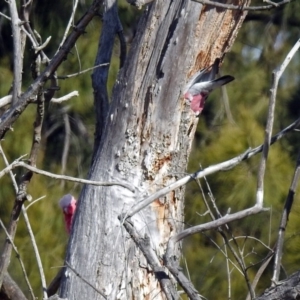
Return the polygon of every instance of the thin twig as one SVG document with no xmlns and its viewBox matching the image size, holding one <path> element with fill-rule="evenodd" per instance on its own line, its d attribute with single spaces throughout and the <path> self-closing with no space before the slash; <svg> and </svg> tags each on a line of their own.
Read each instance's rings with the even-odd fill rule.
<svg viewBox="0 0 300 300">
<path fill-rule="evenodd" d="M 31 226 L 27 213 L 26 209 L 23 204 L 22 209 L 22 211 L 26 225 L 34 251 L 37 262 L 39 272 L 41 280 L 42 286 L 43 295 L 43 299 L 48 299 L 47 290 L 47 286 L 46 282 L 45 275 L 41 259 L 37 245 Z"/>
<path fill-rule="evenodd" d="M 42 50 L 47 46 L 50 41 L 52 37 L 50 35 L 45 41 L 44 43 L 38 46 L 34 47 L 34 49 L 36 52 L 40 52 Z"/>
<path fill-rule="evenodd" d="M 64 34 L 63 38 L 58 48 L 59 50 L 62 47 L 66 40 L 69 33 L 71 27 L 74 26 L 74 18 L 78 4 L 78 0 L 75 0 L 75 4 L 73 0 L 72 12 L 68 23 L 65 31 Z M 58 50 L 56 53 L 57 54 Z"/>
<path fill-rule="evenodd" d="M 75 73 L 68 75 L 62 75 L 56 77 L 59 79 L 68 79 L 76 76 L 81 75 L 85 73 L 100 67 L 108 66 L 110 64 L 108 63 L 103 63 L 92 67 Z"/>
<path fill-rule="evenodd" d="M 2 16 L 10 21 L 11 21 L 11 18 L 10 17 L 6 15 L 1 12 L 0 11 L 0 16 Z"/>
<path fill-rule="evenodd" d="M 262 6 L 244 6 L 242 5 L 238 6 L 230 4 L 223 4 L 218 2 L 206 0 L 191 0 L 205 5 L 211 5 L 215 7 L 226 8 L 224 9 L 232 10 L 251 11 L 257 11 L 268 10 L 284 5 L 293 1 L 295 0 L 284 0 L 281 2 L 274 4 Z"/>
<path fill-rule="evenodd" d="M 252 289 L 250 281 L 246 270 L 246 266 L 240 250 L 238 245 L 229 227 L 226 223 L 225 226 L 221 227 L 218 228 L 218 231 L 222 237 L 224 243 L 229 249 L 240 267 L 240 269 L 244 277 L 249 290 L 253 298 L 254 298 L 254 292 Z M 205 176 L 204 178 L 209 192 L 211 196 L 210 197 L 212 203 L 215 210 L 216 210 L 217 216 L 218 218 L 222 218 L 222 215 L 217 206 L 208 182 Z M 231 244 L 227 236 L 224 231 L 227 231 L 231 236 L 234 243 L 236 247 L 239 251 L 239 255 L 237 252 Z M 228 277 L 230 281 L 230 275 L 228 272 Z M 211 219 L 215 220 L 215 217 Z M 228 257 L 227 260 L 228 262 Z M 230 291 L 230 286 L 229 289 Z"/>
<path fill-rule="evenodd" d="M 0 172 L 0 178 L 2 177 L 10 171 L 17 167 L 23 167 L 35 173 L 49 177 L 54 179 L 63 180 L 80 183 L 84 184 L 88 184 L 98 186 L 113 186 L 115 185 L 120 186 L 129 190 L 134 193 L 135 189 L 130 185 L 126 183 L 116 182 L 118 181 L 107 182 L 88 180 L 78 178 L 69 176 L 55 174 L 53 173 L 38 169 L 18 160 L 17 160 L 2 170 Z"/>
<path fill-rule="evenodd" d="M 33 200 L 35 201 L 30 202 L 30 204 L 26 206 L 26 211 L 34 204 L 39 201 L 45 198 L 47 196 L 43 195 L 45 196 L 39 197 L 40 198 Z"/>
</svg>

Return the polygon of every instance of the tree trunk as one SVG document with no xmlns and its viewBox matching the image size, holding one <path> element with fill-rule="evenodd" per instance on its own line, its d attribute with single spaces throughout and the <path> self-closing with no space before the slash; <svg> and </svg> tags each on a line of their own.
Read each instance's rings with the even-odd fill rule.
<svg viewBox="0 0 300 300">
<path fill-rule="evenodd" d="M 124 66 L 121 70 L 114 88 L 108 116 L 99 147 L 90 170 L 89 178 L 98 181 L 120 181 L 131 185 L 135 192 L 120 186 L 105 187 L 85 186 L 80 196 L 72 234 L 70 238 L 66 261 L 78 274 L 68 269 L 63 279 L 60 296 L 70 299 L 103 299 L 100 293 L 105 294 L 108 299 L 165 299 L 159 283 L 140 250 L 130 237 L 118 219 L 119 215 L 127 212 L 141 199 L 180 178 L 186 170 L 189 154 L 197 123 L 197 119 L 184 100 L 182 94 L 188 75 L 201 68 L 209 65 L 218 57 L 222 57 L 229 49 L 233 42 L 245 16 L 245 12 L 235 10 L 231 11 L 210 6 L 203 7 L 200 3 L 182 0 L 172 1 L 154 1 L 145 11 L 140 21 L 136 35 Z M 183 227 L 184 187 L 155 201 L 145 209 L 131 218 L 134 227 L 142 237 L 149 237 L 152 248 L 161 262 L 164 254 L 166 244 L 170 236 L 181 231 Z M 180 244 L 176 255 L 180 258 Z"/>
</svg>

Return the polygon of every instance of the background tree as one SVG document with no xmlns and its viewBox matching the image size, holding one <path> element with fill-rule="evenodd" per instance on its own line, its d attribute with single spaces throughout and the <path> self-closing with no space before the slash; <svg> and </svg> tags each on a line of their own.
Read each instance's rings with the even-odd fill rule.
<svg viewBox="0 0 300 300">
<path fill-rule="evenodd" d="M 70 242 L 67 260 L 69 267 L 80 273 L 79 278 L 69 270 L 62 286 L 62 294 L 72 298 L 102 298 L 101 294 L 129 298 L 132 293 L 137 297 L 156 296 L 169 285 L 159 276 L 168 271 L 161 264 L 168 239 L 183 229 L 183 187 L 158 199 L 131 219 L 139 237 L 146 242 L 148 236 L 156 255 L 155 266 L 151 265 L 142 245 L 134 243 L 130 223 L 124 223 L 132 238 L 126 238 L 126 232 L 117 217 L 128 212 L 137 201 L 184 176 L 186 166 L 197 121 L 181 97 L 188 73 L 208 65 L 228 51 L 245 14 L 239 10 L 230 10 L 189 2 L 165 4 L 155 2 L 144 11 L 129 50 L 129 54 L 121 70 L 109 104 L 108 95 L 114 79 L 118 62 L 115 58 L 110 65 L 111 80 L 106 93 L 106 84 L 108 67 L 95 69 L 93 77 L 96 111 L 96 139 L 93 163 L 89 175 L 89 179 L 117 182 L 126 186 L 99 187 L 87 186 L 82 192 L 73 234 Z M 282 57 L 263 71 L 258 72 L 257 61 L 261 66 L 263 57 L 259 51 L 239 42 L 228 56 L 230 60 L 229 72 L 237 78 L 238 88 L 232 86 L 228 88 L 234 124 L 223 117 L 224 113 L 218 113 L 218 102 L 210 99 L 200 120 L 196 137 L 196 152 L 192 156 L 196 161 L 196 166 L 191 167 L 194 172 L 200 161 L 205 166 L 225 160 L 243 152 L 247 147 L 259 145 L 263 139 L 263 126 L 266 119 L 267 101 L 252 101 L 258 98 L 267 99 L 267 93 L 270 83 L 264 80 L 281 61 L 288 51 L 281 50 Z M 80 93 L 80 99 L 73 99 L 64 105 L 50 104 L 46 94 L 45 106 L 46 110 L 42 138 L 42 154 L 36 162 L 55 173 L 66 173 L 83 178 L 90 161 L 92 146 L 92 103 L 88 76 L 72 77 L 72 86 L 81 86 L 88 89 Z M 229 173 L 221 173 L 215 176 L 210 188 L 216 199 L 221 201 L 219 208 L 225 214 L 230 206 L 235 212 L 253 205 L 258 160 L 252 158 Z M 187 264 L 197 289 L 213 298 L 212 283 L 223 287 L 225 273 L 218 271 L 230 261 L 230 254 L 216 260 L 204 271 L 199 267 L 207 264 L 211 254 L 211 241 L 224 244 L 224 237 L 220 240 L 216 233 L 212 232 L 203 239 L 196 234 L 196 241 L 186 243 L 186 255 L 188 260 L 192 258 L 191 252 L 196 250 L 198 263 Z M 124 42 L 115 4 L 107 1 L 103 16 L 103 25 L 100 46 L 95 65 L 106 62 L 114 52 L 124 61 Z M 279 205 L 272 214 L 278 218 L 281 212 L 280 198 L 284 201 L 290 180 L 287 176 L 292 170 L 292 160 L 280 147 L 277 153 L 271 152 L 269 169 L 273 162 L 277 173 L 282 174 L 275 179 L 271 168 L 266 180 L 266 204 Z M 35 230 L 39 245 L 45 244 L 49 238 L 50 232 L 58 232 L 59 222 L 54 222 L 50 212 L 57 213 L 56 203 L 43 201 L 34 205 L 28 210 L 39 216 L 46 208 L 50 213 L 38 218 Z M 34 119 L 35 110 L 28 107 L 14 125 L 14 133 L 5 134 L 4 150 L 10 162 L 23 154 L 11 139 L 17 140 L 17 135 L 25 136 Z M 97 43 L 95 38 L 97 22 L 95 17 L 78 45 L 58 71 L 65 75 L 78 61 L 76 53 L 85 53 L 84 59 L 96 46 L 92 47 L 91 41 Z M 266 236 L 265 213 L 232 226 L 238 231 L 229 234 L 247 234 L 257 238 Z M 47 2 L 32 8 L 35 13 L 44 10 L 42 19 L 31 22 L 40 33 L 46 24 L 59 37 L 57 13 L 52 17 L 43 17 L 52 9 L 47 9 Z M 28 185 L 28 192 L 36 196 L 44 194 L 46 185 L 49 190 L 54 183 L 40 176 Z M 188 204 L 186 225 L 205 223 L 209 220 L 195 214 L 202 209 L 195 206 L 198 202 L 193 196 L 192 204 Z M 64 252 L 61 246 L 55 246 L 50 260 L 48 248 L 40 250 L 44 266 L 62 264 L 57 258 Z M 66 183 L 58 189 L 56 183 L 48 200 L 58 199 L 66 192 L 80 190 L 72 183 Z M 246 295 L 247 284 L 241 285 L 241 279 L 233 272 L 228 272 L 231 276 L 233 295 Z M 289 49 L 290 45 L 284 39 L 284 28 L 280 28 L 269 41 L 272 46 L 280 42 Z M 253 23 L 248 22 L 240 39 L 259 39 L 260 35 L 252 31 Z M 7 85 L 2 93 L 6 95 L 11 81 L 6 79 L 10 75 L 7 52 L 3 51 L 2 57 Z M 9 178 L 3 177 L 1 192 L 4 200 L 13 193 Z M 36 278 L 36 270 L 32 269 L 34 255 L 28 252 L 22 256 L 32 276 Z M 21 238 L 26 232 L 22 223 L 15 242 L 20 239 L 21 251 L 29 246 Z M 61 38 L 57 38 L 45 48 L 53 57 Z M 68 82 L 59 81 L 61 95 L 70 92 Z M 255 247 L 259 262 L 270 249 Z M 59 245 L 67 236 L 56 235 L 51 245 Z M 242 240 L 246 250 L 254 248 L 247 238 Z M 91 65 L 91 60 L 81 59 L 83 69 Z M 275 124 L 275 129 L 281 129 L 290 122 L 287 118 L 286 123 Z M 86 8 L 81 3 L 77 9 L 78 17 Z M 134 17 L 120 16 L 124 25 Z M 70 6 L 62 7 L 56 6 L 57 11 L 71 10 Z M 121 51 L 113 38 L 119 34 Z M 48 278 L 52 278 L 58 270 L 49 270 Z M 249 81 L 257 90 L 249 93 Z M 197 190 L 188 188 L 194 195 L 200 195 L 197 185 Z M 72 34 L 81 33 L 82 28 L 77 26 Z M 261 281 L 260 291 L 270 285 Z M 30 150 L 31 144 L 29 139 L 23 147 Z M 11 204 L 6 200 L 6 211 L 11 210 Z M 24 87 L 31 81 L 24 76 Z M 130 38 L 129 29 L 125 28 L 126 38 Z M 83 278 L 95 287 L 97 291 L 84 282 Z M 0 217 L 8 224 L 8 215 Z M 65 55 L 69 51 L 62 46 L 61 50 Z M 251 278 L 254 267 L 247 272 Z M 2 122 L 2 130 L 7 127 L 7 123 Z M 121 3 L 120 12 L 127 6 Z M 253 261 L 245 259 L 245 263 L 249 265 Z M 280 7 L 275 10 L 275 14 L 282 11 Z M 255 74 L 250 75 L 251 68 L 255 69 Z M 5 30 L 10 31 L 9 27 L 2 25 Z M 175 251 L 179 258 L 180 249 Z M 243 78 L 246 84 L 239 84 Z M 296 41 L 291 37 L 291 45 Z M 233 88 L 235 96 L 230 96 Z M 105 116 L 109 116 L 105 125 Z M 296 145 L 291 140 L 289 145 Z M 6 12 L 5 5 L 1 11 Z"/>
</svg>

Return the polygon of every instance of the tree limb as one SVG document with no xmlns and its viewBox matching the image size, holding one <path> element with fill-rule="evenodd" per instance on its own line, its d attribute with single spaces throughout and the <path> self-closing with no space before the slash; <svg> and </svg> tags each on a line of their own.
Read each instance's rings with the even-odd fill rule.
<svg viewBox="0 0 300 300">
<path fill-rule="evenodd" d="M 0 178 L 16 167 L 23 167 L 35 173 L 59 180 L 65 180 L 73 182 L 98 186 L 111 186 L 115 185 L 123 187 L 134 193 L 135 191 L 134 187 L 126 183 L 122 183 L 117 181 L 113 182 L 107 182 L 88 180 L 78 178 L 74 177 L 56 174 L 39 169 L 35 167 L 29 165 L 21 161 L 17 160 L 2 170 L 0 172 Z"/>
<path fill-rule="evenodd" d="M 92 77 L 92 84 L 94 92 L 94 101 L 96 116 L 95 141 L 94 146 L 94 152 L 93 157 L 94 157 L 100 143 L 109 109 L 109 102 L 107 90 L 107 82 L 109 69 L 109 65 L 104 65 L 105 64 L 111 61 L 112 53 L 116 34 L 123 31 L 121 23 L 118 16 L 117 0 L 105 0 L 105 11 L 103 17 L 103 25 L 97 54 L 94 66 L 103 65 L 102 69 L 97 67 L 93 72 Z M 120 40 L 121 47 L 124 48 L 122 45 L 123 40 Z M 121 54 L 122 59 L 123 59 L 122 53 L 122 49 Z M 120 64 L 124 63 L 122 60 Z"/>
<path fill-rule="evenodd" d="M 262 155 L 258 171 L 257 187 L 256 196 L 256 204 L 263 207 L 264 187 L 264 178 L 266 167 L 266 165 L 272 133 L 274 120 L 274 116 L 276 101 L 276 95 L 278 87 L 279 80 L 281 77 L 285 69 L 294 55 L 298 50 L 300 46 L 300 38 L 295 44 L 286 57 L 284 61 L 281 65 L 278 70 L 274 70 L 272 74 L 273 80 L 272 78 L 272 83 L 270 91 L 269 107 L 268 112 L 267 122 L 265 132 L 265 137 L 263 147 L 263 155 Z"/>
<path fill-rule="evenodd" d="M 278 3 L 276 3 L 272 2 L 272 4 L 263 6 L 242 6 L 244 5 L 237 6 L 230 4 L 225 4 L 213 1 L 207 0 L 192 0 L 192 1 L 200 3 L 204 5 L 210 5 L 216 7 L 224 8 L 230 10 L 252 11 L 256 11 L 269 10 L 284 5 L 293 1 L 295 0 L 284 0 Z"/>
</svg>

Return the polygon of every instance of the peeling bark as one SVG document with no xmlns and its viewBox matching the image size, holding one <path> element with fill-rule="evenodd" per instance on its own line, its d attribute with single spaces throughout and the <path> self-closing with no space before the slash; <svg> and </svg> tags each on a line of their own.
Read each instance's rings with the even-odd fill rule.
<svg viewBox="0 0 300 300">
<path fill-rule="evenodd" d="M 114 88 L 108 116 L 99 147 L 95 154 L 89 176 L 93 180 L 120 180 L 131 184 L 135 189 L 135 194 L 121 187 L 103 187 L 85 186 L 80 196 L 78 206 L 68 247 L 67 262 L 84 278 L 106 295 L 107 299 L 166 299 L 155 274 L 148 265 L 143 253 L 136 245 L 118 219 L 118 216 L 129 211 L 139 200 L 176 180 L 185 172 L 197 123 L 197 119 L 183 99 L 182 92 L 187 80 L 187 74 L 209 65 L 218 57 L 222 57 L 228 51 L 245 16 L 245 12 L 224 10 L 189 1 L 179 0 L 177 1 L 154 1 L 144 13 L 139 23 L 138 30 L 129 53 Z M 158 199 L 148 207 L 132 217 L 131 221 L 136 231 L 142 236 L 149 237 L 151 246 L 161 263 L 169 237 L 183 230 L 184 188 L 180 188 L 165 197 Z M 73 299 L 99 299 L 103 297 L 71 272 L 67 272 L 63 278 L 60 296 Z M 177 245 L 177 260 L 180 255 L 180 245 Z"/>
</svg>

